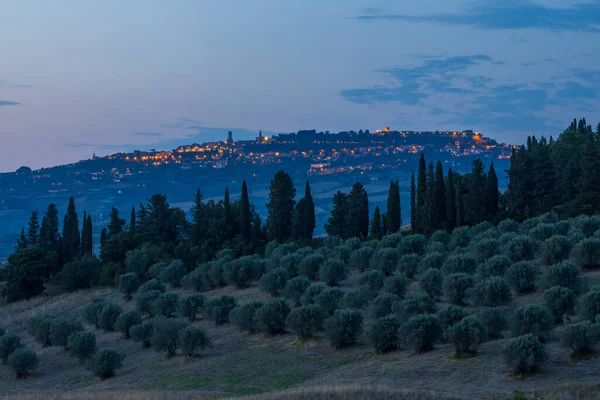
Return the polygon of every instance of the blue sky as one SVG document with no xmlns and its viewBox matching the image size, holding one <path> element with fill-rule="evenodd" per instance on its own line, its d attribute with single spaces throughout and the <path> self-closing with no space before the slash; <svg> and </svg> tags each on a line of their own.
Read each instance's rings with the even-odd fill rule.
<svg viewBox="0 0 600 400">
<path fill-rule="evenodd" d="M 235 1 L 201 0 L 114 0 L 92 1 L 68 0 L 20 0 L 0 2 L 0 171 L 14 170 L 21 165 L 47 166 L 88 158 L 94 150 L 100 155 L 131 149 L 167 148 L 187 142 L 222 139 L 230 128 L 238 138 L 253 137 L 257 131 L 283 132 L 314 128 L 320 130 L 375 129 L 387 126 L 397 129 L 476 129 L 505 142 L 523 142 L 527 134 L 557 134 L 575 117 L 585 117 L 594 124 L 598 122 L 600 73 L 600 0 L 494 1 L 371 0 Z"/>
</svg>

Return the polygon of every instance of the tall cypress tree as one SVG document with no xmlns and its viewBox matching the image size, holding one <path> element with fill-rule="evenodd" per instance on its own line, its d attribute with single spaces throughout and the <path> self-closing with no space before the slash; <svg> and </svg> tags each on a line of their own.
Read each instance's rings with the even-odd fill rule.
<svg viewBox="0 0 600 400">
<path fill-rule="evenodd" d="M 92 219 L 90 213 L 89 215 L 88 213 L 86 222 L 87 226 L 87 236 L 86 243 L 87 245 L 85 249 L 84 249 L 86 253 L 93 253 L 93 228 Z"/>
<path fill-rule="evenodd" d="M 251 232 L 252 216 L 247 186 L 245 179 L 242 183 L 242 186 L 240 202 L 240 232 L 243 239 L 246 243 L 251 242 Z"/>
<path fill-rule="evenodd" d="M 401 226 L 401 209 L 399 188 L 399 184 L 398 180 L 394 181 L 390 181 L 387 202 L 387 228 L 390 233 L 395 233 L 399 231 Z"/>
<path fill-rule="evenodd" d="M 16 249 L 17 250 L 22 250 L 28 247 L 28 243 L 24 228 L 22 228 L 21 232 L 17 240 Z"/>
<path fill-rule="evenodd" d="M 266 224 L 267 231 L 269 240 L 276 240 L 280 243 L 291 238 L 292 234 L 292 228 L 290 223 L 293 217 L 295 206 L 295 201 L 294 199 L 296 192 L 293 182 L 290 176 L 282 170 L 278 170 L 270 184 L 269 202 L 267 203 L 268 213 Z"/>
<path fill-rule="evenodd" d="M 132 238 L 133 237 L 136 235 L 136 213 L 135 206 L 132 206 L 130 217 L 129 228 L 129 232 Z"/>
<path fill-rule="evenodd" d="M 447 209 L 446 198 L 446 191 L 442 164 L 439 160 L 436 165 L 435 178 L 435 194 L 434 192 L 436 212 L 437 212 L 435 219 L 435 228 L 438 229 L 444 227 L 445 225 Z"/>
<path fill-rule="evenodd" d="M 498 187 L 498 180 L 495 171 L 494 164 L 492 163 L 489 169 L 487 177 L 486 192 L 486 207 L 487 213 L 490 217 L 494 218 L 498 211 L 499 194 Z"/>
<path fill-rule="evenodd" d="M 456 222 L 455 226 L 459 227 L 460 226 L 464 225 L 465 221 L 464 214 L 464 207 L 463 192 L 462 177 L 457 174 L 456 179 L 455 191 L 456 197 L 455 203 L 456 207 Z"/>
<path fill-rule="evenodd" d="M 447 188 L 446 201 L 446 229 L 451 232 L 456 225 L 456 197 L 454 181 L 454 174 L 451 168 L 448 170 L 446 190 Z"/>
<path fill-rule="evenodd" d="M 382 231 L 381 218 L 379 206 L 376 206 L 374 213 L 372 222 L 371 227 L 371 237 L 374 239 L 380 239 L 382 236 Z"/>
<path fill-rule="evenodd" d="M 413 232 L 417 230 L 416 221 L 416 189 L 414 172 L 413 171 L 411 175 L 410 190 L 410 219 L 411 229 Z"/>
<path fill-rule="evenodd" d="M 417 227 L 416 232 L 421 233 L 425 231 L 426 225 L 425 218 L 426 220 L 425 213 L 426 194 L 427 186 L 427 168 L 424 155 L 425 154 L 421 153 L 419 162 L 418 177 L 417 181 L 416 204 L 416 213 L 415 222 Z"/>
<path fill-rule="evenodd" d="M 118 209 L 113 206 L 110 213 L 110 218 L 109 222 L 107 226 L 108 230 L 108 235 L 111 236 L 121 233 L 125 224 L 125 219 L 120 218 Z"/>
<path fill-rule="evenodd" d="M 59 221 L 58 210 L 55 204 L 49 204 L 42 221 L 40 232 L 39 245 L 42 250 L 55 252 L 58 256 L 61 252 L 61 247 L 59 244 L 60 237 L 59 232 Z"/>
<path fill-rule="evenodd" d="M 71 196 L 63 224 L 62 243 L 63 252 L 61 260 L 63 264 L 71 263 L 79 253 L 80 247 L 80 235 L 78 218 L 73 197 Z"/>
<path fill-rule="evenodd" d="M 359 182 L 356 182 L 352 187 L 351 191 L 347 199 L 347 220 L 345 226 L 347 227 L 343 238 L 357 237 L 362 239 L 368 237 L 369 226 L 368 197 L 363 185 Z"/>
<path fill-rule="evenodd" d="M 201 190 L 198 188 L 195 193 L 194 200 L 191 212 L 192 214 L 192 230 L 191 235 L 192 242 L 196 245 L 200 245 L 200 244 L 204 238 L 204 233 L 206 229 L 205 222 L 205 214 L 204 209 L 203 196 Z"/>
<path fill-rule="evenodd" d="M 314 201 L 311 193 L 310 186 L 308 180 L 306 182 L 303 208 L 302 223 L 302 236 L 304 240 L 312 240 L 314 232 L 316 226 L 315 207 Z"/>
<path fill-rule="evenodd" d="M 483 221 L 486 215 L 486 181 L 487 179 L 484 170 L 483 162 L 478 158 L 472 162 L 472 170 L 469 178 L 468 193 L 465 202 L 465 219 L 468 224 L 475 225 Z"/>
<path fill-rule="evenodd" d="M 427 234 L 431 234 L 435 229 L 436 231 L 438 221 L 436 221 L 437 213 L 437 207 L 435 195 L 436 188 L 435 187 L 435 179 L 434 168 L 432 163 L 430 163 L 427 170 L 427 179 L 425 199 L 424 215 L 422 223 L 422 233 Z"/>
<path fill-rule="evenodd" d="M 88 236 L 87 233 L 87 212 L 88 211 L 84 210 L 82 222 L 81 234 L 80 243 L 80 247 L 79 254 L 84 254 L 86 253 L 86 249 L 88 246 L 86 242 Z"/>
<path fill-rule="evenodd" d="M 585 133 L 583 139 L 585 143 L 582 150 L 580 163 L 581 165 L 581 174 L 577 182 L 576 187 L 578 191 L 577 200 L 577 205 L 580 212 L 590 213 L 597 212 L 600 208 L 600 146 L 596 141 L 595 134 Z"/>
<path fill-rule="evenodd" d="M 224 227 L 225 235 L 226 239 L 232 239 L 234 230 L 233 223 L 233 215 L 231 209 L 231 204 L 230 200 L 229 191 L 227 187 L 226 187 L 224 195 L 223 205 L 224 213 Z"/>
<path fill-rule="evenodd" d="M 39 246 L 39 230 L 38 213 L 37 211 L 33 211 L 29 220 L 28 225 L 27 238 L 27 242 L 29 246 Z"/>
<path fill-rule="evenodd" d="M 348 228 L 347 226 L 349 221 L 348 210 L 348 195 L 345 193 L 338 190 L 334 195 L 333 200 L 333 205 L 328 219 L 325 225 L 325 230 L 329 236 L 338 236 L 344 239 L 351 237 L 348 233 Z"/>
</svg>

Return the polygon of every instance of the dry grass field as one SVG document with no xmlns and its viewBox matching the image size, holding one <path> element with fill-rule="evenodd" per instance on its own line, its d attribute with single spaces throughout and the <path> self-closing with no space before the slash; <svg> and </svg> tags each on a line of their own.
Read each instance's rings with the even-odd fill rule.
<svg viewBox="0 0 600 400">
<path fill-rule="evenodd" d="M 169 359 L 163 354 L 122 338 L 120 334 L 95 331 L 99 348 L 112 347 L 127 353 L 124 364 L 115 377 L 105 380 L 97 379 L 81 364 L 62 349 L 55 347 L 42 348 L 25 331 L 25 321 L 36 315 L 66 316 L 77 319 L 86 303 L 95 296 L 104 296 L 127 309 L 134 308 L 134 301 L 125 302 L 115 289 L 103 288 L 53 296 L 45 296 L 0 307 L 0 320 L 5 327 L 21 336 L 29 347 L 38 353 L 41 363 L 29 378 L 17 380 L 8 366 L 0 366 L 0 395 L 21 399 L 156 399 L 244 397 L 255 399 L 442 399 L 451 398 L 474 399 L 507 399 L 517 389 L 527 393 L 537 393 L 545 399 L 600 399 L 600 358 L 582 361 L 571 360 L 566 350 L 558 344 L 557 337 L 562 328 L 556 328 L 548 345 L 549 359 L 540 374 L 518 379 L 509 374 L 503 362 L 502 349 L 511 339 L 490 341 L 482 345 L 477 356 L 469 359 L 454 359 L 451 344 L 439 344 L 433 351 L 417 355 L 410 350 L 404 349 L 383 355 L 376 355 L 364 332 L 360 345 L 344 350 L 334 350 L 324 337 L 299 345 L 292 334 L 270 337 L 260 334 L 243 334 L 230 324 L 218 327 L 208 321 L 195 322 L 206 329 L 214 345 L 198 358 L 188 359 L 180 355 Z M 209 298 L 225 294 L 233 295 L 241 304 L 253 299 L 269 300 L 267 296 L 255 286 L 244 290 L 229 287 L 206 293 Z M 540 300 L 536 294 L 514 298 L 518 305 Z M 599 273 L 585 273 L 588 283 L 598 283 Z M 346 283 L 347 287 L 352 285 L 353 276 Z"/>
</svg>

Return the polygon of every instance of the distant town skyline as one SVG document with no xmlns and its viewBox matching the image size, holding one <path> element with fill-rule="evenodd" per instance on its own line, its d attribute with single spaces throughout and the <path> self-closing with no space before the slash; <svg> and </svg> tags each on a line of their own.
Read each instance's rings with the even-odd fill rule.
<svg viewBox="0 0 600 400">
<path fill-rule="evenodd" d="M 557 135 L 575 118 L 585 117 L 595 126 L 599 120 L 600 55 L 594 50 L 600 46 L 600 0 L 419 1 L 349 0 L 282 2 L 277 0 L 224 2 L 186 0 L 160 1 L 156 0 L 104 1 L 100 2 L 21 0 L 0 4 L 0 41 L 3 51 L 0 75 L 0 171 L 13 171 L 23 164 L 34 168 L 63 164 L 91 157 L 136 149 L 172 149 L 178 145 L 224 139 L 231 129 L 236 139 L 253 139 L 259 130 L 269 134 L 310 129 L 336 131 L 384 128 L 413 130 L 470 129 L 481 131 L 500 142 L 523 143 L 527 135 Z"/>
</svg>

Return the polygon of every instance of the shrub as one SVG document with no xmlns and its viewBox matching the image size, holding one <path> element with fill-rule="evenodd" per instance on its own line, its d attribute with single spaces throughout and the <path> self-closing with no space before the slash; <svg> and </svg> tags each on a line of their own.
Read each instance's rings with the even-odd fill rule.
<svg viewBox="0 0 600 400">
<path fill-rule="evenodd" d="M 179 299 L 179 295 L 174 292 L 166 292 L 159 296 L 154 302 L 152 306 L 153 311 L 154 315 L 159 315 L 163 316 L 167 318 L 172 318 L 177 311 L 178 307 Z"/>
<path fill-rule="evenodd" d="M 432 268 L 424 272 L 421 276 L 419 280 L 419 284 L 422 290 L 423 290 L 433 298 L 436 299 L 440 297 L 442 293 L 443 279 L 441 272 L 437 269 Z"/>
<path fill-rule="evenodd" d="M 567 235 L 567 237 L 569 240 L 572 246 L 573 246 L 579 243 L 586 238 L 585 234 L 579 229 L 575 229 L 574 228 L 570 229 Z"/>
<path fill-rule="evenodd" d="M 576 245 L 574 247 L 572 251 L 572 257 L 577 265 L 582 269 L 589 269 L 596 268 L 600 267 L 600 238 L 590 238 L 583 240 Z"/>
<path fill-rule="evenodd" d="M 184 317 L 187 317 L 190 321 L 194 321 L 197 315 L 200 311 L 204 305 L 206 301 L 206 297 L 204 295 L 197 293 L 182 297 L 179 299 L 178 308 L 179 314 Z"/>
<path fill-rule="evenodd" d="M 123 311 L 121 307 L 113 303 L 106 301 L 99 315 L 99 322 L 100 328 L 104 330 L 105 332 L 114 331 L 117 318 Z"/>
<path fill-rule="evenodd" d="M 121 368 L 125 357 L 124 354 L 113 349 L 101 349 L 91 358 L 88 364 L 88 369 L 94 373 L 97 376 L 103 379 L 112 377 L 117 369 Z"/>
<path fill-rule="evenodd" d="M 396 302 L 400 300 L 398 296 L 388 293 L 383 293 L 376 297 L 373 304 L 372 311 L 375 318 L 378 318 L 386 316 L 392 313 L 392 305 Z"/>
<path fill-rule="evenodd" d="M 545 271 L 543 278 L 545 287 L 549 288 L 555 286 L 560 286 L 568 288 L 576 292 L 580 291 L 581 285 L 580 269 L 573 263 L 566 261 L 560 263 L 552 265 Z"/>
<path fill-rule="evenodd" d="M 162 270 L 168 267 L 168 264 L 164 262 L 157 262 L 149 267 L 148 270 L 148 276 L 154 279 L 158 279 L 160 276 Z"/>
<path fill-rule="evenodd" d="M 479 306 L 487 306 L 494 307 L 506 304 L 510 302 L 512 298 L 509 286 L 508 285 L 505 280 L 499 277 L 489 277 L 478 283 L 474 288 L 469 291 L 469 294 L 475 304 Z"/>
<path fill-rule="evenodd" d="M 395 274 L 386 278 L 384 282 L 384 291 L 388 293 L 394 294 L 401 298 L 404 298 L 407 289 L 409 284 L 409 280 L 402 274 Z"/>
<path fill-rule="evenodd" d="M 594 235 L 594 233 L 600 229 L 600 218 L 595 215 L 593 216 L 581 216 L 576 219 L 577 226 L 582 230 L 586 237 L 590 237 Z"/>
<path fill-rule="evenodd" d="M 449 233 L 444 230 L 437 230 L 431 235 L 430 242 L 437 242 L 441 243 L 445 246 L 451 243 L 452 237 Z"/>
<path fill-rule="evenodd" d="M 213 299 L 207 302 L 205 307 L 205 311 L 208 317 L 214 321 L 216 325 L 222 325 L 229 322 L 229 315 L 231 311 L 237 306 L 236 300 L 231 296 L 223 295 L 218 298 Z"/>
<path fill-rule="evenodd" d="M 517 309 L 513 314 L 511 325 L 511 329 L 513 336 L 519 336 L 531 333 L 540 337 L 541 340 L 545 340 L 552 329 L 554 319 L 547 307 L 536 304 L 532 304 Z"/>
<path fill-rule="evenodd" d="M 368 270 L 361 275 L 358 280 L 359 285 L 368 285 L 371 291 L 375 292 L 380 290 L 384 285 L 385 275 L 379 270 Z"/>
<path fill-rule="evenodd" d="M 510 261 L 507 256 L 501 255 L 497 255 L 490 258 L 484 263 L 480 265 L 477 270 L 478 275 L 484 278 L 495 276 L 499 276 L 501 277 L 505 275 L 506 271 L 510 266 Z"/>
<path fill-rule="evenodd" d="M 525 293 L 535 291 L 537 277 L 541 274 L 539 267 L 528 261 L 522 261 L 514 264 L 506 271 L 505 277 L 508 284 L 518 293 Z"/>
<path fill-rule="evenodd" d="M 442 329 L 442 337 L 445 341 L 449 339 L 449 332 L 451 327 L 458 322 L 470 315 L 464 308 L 451 304 L 444 306 L 438 310 L 436 314 L 439 318 Z"/>
<path fill-rule="evenodd" d="M 427 244 L 427 240 L 424 235 L 420 234 L 414 234 L 406 236 L 399 244 L 398 247 L 400 254 L 408 255 L 406 254 L 414 254 L 420 256 L 424 254 L 425 248 Z"/>
<path fill-rule="evenodd" d="M 564 315 L 573 315 L 576 302 L 576 294 L 570 289 L 559 286 L 554 286 L 551 288 L 546 290 L 544 294 L 544 302 L 546 306 L 550 311 L 554 318 L 555 323 L 562 323 Z"/>
<path fill-rule="evenodd" d="M 323 309 L 318 305 L 309 305 L 292 310 L 287 317 L 285 323 L 290 330 L 297 335 L 299 339 L 305 340 L 313 337 L 315 332 L 323 330 L 323 328 L 325 313 Z"/>
<path fill-rule="evenodd" d="M 126 311 L 119 315 L 116 321 L 115 328 L 119 332 L 123 333 L 125 339 L 130 339 L 130 331 L 131 327 L 143 323 L 140 314 L 134 310 L 129 310 L 131 311 Z"/>
<path fill-rule="evenodd" d="M 184 264 L 181 260 L 174 260 L 166 267 L 161 270 L 159 276 L 161 281 L 171 284 L 174 287 L 180 287 L 182 278 L 187 274 L 187 270 Z"/>
<path fill-rule="evenodd" d="M 519 224 L 515 221 L 510 219 L 505 219 L 500 222 L 497 227 L 498 230 L 503 233 L 513 232 L 517 232 L 519 228 Z"/>
<path fill-rule="evenodd" d="M 537 249 L 537 244 L 535 240 L 525 235 L 519 235 L 510 240 L 504 247 L 504 253 L 514 262 L 525 260 L 532 260 L 535 256 Z"/>
<path fill-rule="evenodd" d="M 217 260 L 227 262 L 233 260 L 235 257 L 235 251 L 232 249 L 228 248 L 220 250 L 216 254 L 216 258 Z"/>
<path fill-rule="evenodd" d="M 89 331 L 78 331 L 71 334 L 68 338 L 68 345 L 69 351 L 71 355 L 76 357 L 82 362 L 91 358 L 95 353 L 97 349 L 96 344 L 96 337 L 94 333 Z"/>
<path fill-rule="evenodd" d="M 147 347 L 151 346 L 151 342 L 154 330 L 154 321 L 151 320 L 131 327 L 131 335 L 134 342 L 141 342 L 143 347 Z"/>
<path fill-rule="evenodd" d="M 336 286 L 348 276 L 348 271 L 345 266 L 344 262 L 338 259 L 329 259 L 322 264 L 319 272 L 319 276 L 320 280 L 325 282 L 328 286 Z"/>
<path fill-rule="evenodd" d="M 259 271 L 260 269 L 257 258 L 253 256 L 245 256 L 228 262 L 224 267 L 224 278 L 228 285 L 235 285 L 238 289 L 246 288 L 255 280 L 259 277 Z"/>
<path fill-rule="evenodd" d="M 431 314 L 427 315 L 418 315 L 409 319 L 407 323 L 403 325 L 401 329 L 404 342 L 410 347 L 414 349 L 416 353 L 424 352 L 432 349 L 442 336 L 442 327 L 439 319 L 436 315 Z"/>
<path fill-rule="evenodd" d="M 223 263 L 217 260 L 218 261 L 212 261 L 206 264 L 205 269 L 206 267 L 207 275 L 212 287 L 217 288 L 225 286 L 224 272 Z"/>
<path fill-rule="evenodd" d="M 0 327 L 0 337 L 4 335 L 6 332 L 3 328 Z"/>
<path fill-rule="evenodd" d="M 316 296 L 315 300 L 315 304 L 319 305 L 326 313 L 330 315 L 334 314 L 335 310 L 339 308 L 340 302 L 344 294 L 343 291 L 338 288 L 325 288 Z"/>
<path fill-rule="evenodd" d="M 68 338 L 71 334 L 75 332 L 82 331 L 84 328 L 82 324 L 79 321 L 62 318 L 54 318 L 50 324 L 50 340 L 53 346 L 60 346 L 64 348 L 64 349 L 68 349 Z"/>
<path fill-rule="evenodd" d="M 299 306 L 301 303 L 301 298 L 303 294 L 310 285 L 310 282 L 308 278 L 304 276 L 297 276 L 297 277 L 290 279 L 287 283 L 284 289 L 283 293 L 288 299 L 292 300 L 295 306 Z"/>
<path fill-rule="evenodd" d="M 398 262 L 397 269 L 399 272 L 403 274 L 411 280 L 417 272 L 419 268 L 421 261 L 420 257 L 415 254 L 408 254 L 401 257 Z"/>
<path fill-rule="evenodd" d="M 17 379 L 25 377 L 29 375 L 30 371 L 37 367 L 39 361 L 36 353 L 23 347 L 15 350 L 8 358 L 8 363 L 14 371 L 16 375 Z"/>
<path fill-rule="evenodd" d="M 156 279 L 151 279 L 144 283 L 138 290 L 138 294 L 145 292 L 154 291 L 158 291 L 162 293 L 163 293 L 167 290 L 165 286 L 160 280 Z"/>
<path fill-rule="evenodd" d="M 360 311 L 353 309 L 345 309 L 343 310 L 336 310 L 333 316 L 326 320 L 324 324 L 324 328 L 327 336 L 332 346 L 339 349 L 345 347 L 355 344 L 358 336 L 362 333 L 363 327 L 363 319 Z"/>
<path fill-rule="evenodd" d="M 263 275 L 260 281 L 260 288 L 264 291 L 271 294 L 273 296 L 279 296 L 285 287 L 289 277 L 286 269 L 282 268 L 276 268 Z"/>
<path fill-rule="evenodd" d="M 61 273 L 60 271 L 59 279 L 63 284 L 65 289 L 69 291 L 93 287 L 95 285 L 97 285 L 100 279 L 100 271 L 102 266 L 101 261 L 91 254 L 87 254 L 63 266 Z"/>
<path fill-rule="evenodd" d="M 486 330 L 488 337 L 493 338 L 502 338 L 502 332 L 508 328 L 508 321 L 506 316 L 506 312 L 501 308 L 497 307 L 481 307 L 477 314 L 478 318 L 482 323 Z"/>
<path fill-rule="evenodd" d="M 534 239 L 538 241 L 544 241 L 557 234 L 557 230 L 554 224 L 548 223 L 537 224 L 539 225 L 529 231 L 529 235 Z"/>
<path fill-rule="evenodd" d="M 314 302 L 316 301 L 316 297 L 325 289 L 325 286 L 320 284 L 316 284 L 308 287 L 304 292 L 301 298 L 301 304 L 304 306 L 310 305 L 315 303 Z"/>
<path fill-rule="evenodd" d="M 370 260 L 370 268 L 379 270 L 388 276 L 393 274 L 396 270 L 399 258 L 398 252 L 394 249 L 388 248 L 383 248 L 374 253 Z"/>
<path fill-rule="evenodd" d="M 196 291 L 200 291 L 211 286 L 209 281 L 208 283 L 205 274 L 205 272 L 202 267 L 198 267 L 186 275 L 182 280 L 182 285 L 185 287 Z"/>
<path fill-rule="evenodd" d="M 577 310 L 582 318 L 591 321 L 595 321 L 596 316 L 600 314 L 600 286 L 593 286 L 588 293 L 581 297 Z"/>
<path fill-rule="evenodd" d="M 403 239 L 403 235 L 400 233 L 395 233 L 393 234 L 389 234 L 383 237 L 382 238 L 379 242 L 379 247 L 380 249 L 389 248 L 395 248 L 399 246 Z"/>
<path fill-rule="evenodd" d="M 545 265 L 549 265 L 557 263 L 563 261 L 568 258 L 570 253 L 571 248 L 571 244 L 566 236 L 559 235 L 555 235 L 543 241 L 541 248 L 541 258 Z"/>
<path fill-rule="evenodd" d="M 106 301 L 106 299 L 102 298 L 93 298 L 90 303 L 84 307 L 83 311 L 82 316 L 85 322 L 89 324 L 93 325 L 97 328 L 100 328 L 100 323 L 99 316 Z"/>
<path fill-rule="evenodd" d="M 368 285 L 362 285 L 358 289 L 346 292 L 342 298 L 341 303 L 342 308 L 351 308 L 360 309 L 364 307 L 370 300 L 372 292 Z"/>
<path fill-rule="evenodd" d="M 459 357 L 465 354 L 474 354 L 479 344 L 483 343 L 487 337 L 484 325 L 474 316 L 467 316 L 452 326 L 449 332 L 449 341 L 454 344 L 455 350 L 455 355 Z"/>
<path fill-rule="evenodd" d="M 436 305 L 434 300 L 428 295 L 424 293 L 420 293 L 404 300 L 395 302 L 392 306 L 392 310 L 402 321 L 414 316 L 421 314 L 430 314 L 436 312 Z"/>
<path fill-rule="evenodd" d="M 472 237 L 470 227 L 463 226 L 454 229 L 452 233 L 452 240 L 455 246 L 460 247 L 466 247 L 470 242 Z"/>
<path fill-rule="evenodd" d="M 453 255 L 447 258 L 442 267 L 442 272 L 446 275 L 457 273 L 465 273 L 470 275 L 474 274 L 477 268 L 477 260 L 470 254 L 466 253 L 466 254 Z"/>
<path fill-rule="evenodd" d="M 182 353 L 188 357 L 197 356 L 200 349 L 203 350 L 211 345 L 211 342 L 206 333 L 200 326 L 188 326 L 179 332 L 178 339 L 178 344 L 181 349 Z"/>
<path fill-rule="evenodd" d="M 139 288 L 141 284 L 140 280 L 136 274 L 132 272 L 124 274 L 119 276 L 118 289 L 123 293 L 126 300 L 131 300 L 132 296 Z"/>
<path fill-rule="evenodd" d="M 278 334 L 284 332 L 286 318 L 290 312 L 290 308 L 286 300 L 282 299 L 275 299 L 255 311 L 254 318 L 254 323 L 258 330 L 263 331 L 269 334 Z"/>
<path fill-rule="evenodd" d="M 593 352 L 596 344 L 600 338 L 599 326 L 588 321 L 585 321 L 567 326 L 561 337 L 561 343 L 566 347 L 572 350 L 573 355 L 585 355 Z"/>
<path fill-rule="evenodd" d="M 304 258 L 299 262 L 298 267 L 298 275 L 307 277 L 310 280 L 316 280 L 318 272 L 321 266 L 325 260 L 324 256 L 320 254 L 313 254 Z"/>
<path fill-rule="evenodd" d="M 156 300 L 162 295 L 162 291 L 154 290 L 147 291 L 141 292 L 136 295 L 136 309 L 141 315 L 147 314 L 151 317 L 153 314 L 153 305 Z"/>
<path fill-rule="evenodd" d="M 280 261 L 280 267 L 285 269 L 290 277 L 294 277 L 298 275 L 298 265 L 300 261 L 304 258 L 301 254 L 297 253 L 294 253 L 283 256 Z"/>
<path fill-rule="evenodd" d="M 467 294 L 467 291 L 473 287 L 474 283 L 472 276 L 466 273 L 453 273 L 447 276 L 443 284 L 444 295 L 446 296 L 451 303 L 461 305 L 459 304 L 463 304 Z"/>
<path fill-rule="evenodd" d="M 157 351 L 166 351 L 168 356 L 173 356 L 177 349 L 179 332 L 186 328 L 189 324 L 183 319 L 169 319 L 160 317 L 154 319 L 153 326 L 153 333 L 150 341 L 153 348 Z"/>
<path fill-rule="evenodd" d="M 368 247 L 362 247 L 353 251 L 350 256 L 349 265 L 351 269 L 361 271 L 365 271 L 369 267 L 369 263 L 371 258 L 375 252 L 374 248 Z"/>
<path fill-rule="evenodd" d="M 445 258 L 444 254 L 440 252 L 429 252 L 421 259 L 420 268 L 421 271 L 426 271 L 430 269 L 436 269 L 440 270 L 444 262 Z"/>
<path fill-rule="evenodd" d="M 4 334 L 0 339 L 0 357 L 2 360 L 2 364 L 5 364 L 7 361 L 9 356 L 16 350 L 20 348 L 24 347 L 19 337 L 13 334 Z"/>
<path fill-rule="evenodd" d="M 532 334 L 525 334 L 527 335 L 520 336 L 513 340 L 503 351 L 505 362 L 509 368 L 513 369 L 519 373 L 524 373 L 538 370 L 547 358 L 546 349 L 537 336 Z"/>
<path fill-rule="evenodd" d="M 387 315 L 376 320 L 373 324 L 369 334 L 369 337 L 373 344 L 376 352 L 381 353 L 389 352 L 398 348 L 398 331 L 401 326 L 400 320 L 394 315 Z"/>
<path fill-rule="evenodd" d="M 474 249 L 476 257 L 480 262 L 484 262 L 494 256 L 498 255 L 500 251 L 500 242 L 496 239 L 489 238 L 487 239 L 483 239 L 479 241 L 474 245 Z"/>
<path fill-rule="evenodd" d="M 246 331 L 252 333 L 256 331 L 256 327 L 254 323 L 254 317 L 257 310 L 263 307 L 264 303 L 260 301 L 252 301 L 243 305 L 235 307 L 230 313 L 230 319 L 233 324 L 238 327 L 239 331 Z"/>
<path fill-rule="evenodd" d="M 36 318 L 32 325 L 35 325 L 34 336 L 35 341 L 42 345 L 44 347 L 52 345 L 51 334 L 52 326 L 54 319 L 53 317 L 42 317 L 40 318 Z"/>
</svg>

